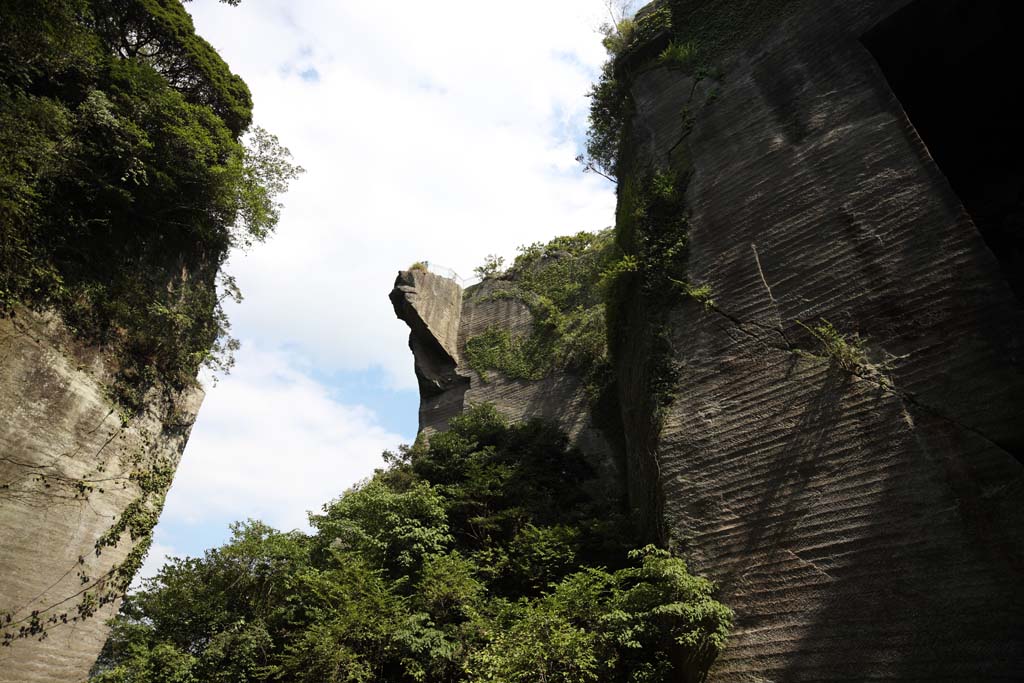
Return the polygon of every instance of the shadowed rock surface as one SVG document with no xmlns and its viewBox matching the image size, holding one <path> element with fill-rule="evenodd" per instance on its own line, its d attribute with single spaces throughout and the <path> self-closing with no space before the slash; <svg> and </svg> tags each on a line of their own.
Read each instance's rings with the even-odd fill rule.
<svg viewBox="0 0 1024 683">
<path fill-rule="evenodd" d="M 1019 156 L 991 150 L 999 169 L 946 143 L 958 130 L 933 103 L 957 98 L 964 77 L 1015 92 L 1020 61 L 1009 27 L 1021 25 L 1017 3 L 883 0 L 748 3 L 735 0 L 673 2 L 676 21 L 691 11 L 695 22 L 757 15 L 763 22 L 713 55 L 715 77 L 696 79 L 688 70 L 657 64 L 658 46 L 635 52 L 643 63 L 627 65 L 634 112 L 620 168 L 620 185 L 655 169 L 675 169 L 687 174 L 688 279 L 709 286 L 716 305 L 708 309 L 689 299 L 652 312 L 634 305 L 629 314 L 667 325 L 679 376 L 674 401 L 652 438 L 650 416 L 630 414 L 649 387 L 638 381 L 648 348 L 643 339 L 627 338 L 617 369 L 628 466 L 648 488 L 638 492 L 663 520 L 662 535 L 689 559 L 693 570 L 715 580 L 738 619 L 729 647 L 710 672 L 711 681 L 1021 680 L 1024 670 L 1024 326 L 1019 290 Z M 542 415 L 581 433 L 591 428 L 572 378 L 484 383 L 460 366 L 472 383 L 462 400 L 493 400 L 511 417 Z M 1002 91 L 989 101 L 977 96 L 951 109 L 979 144 L 1020 150 L 1019 123 L 1008 123 Z M 462 305 L 459 337 L 493 324 L 514 330 L 530 322 L 527 308 L 510 300 Z M 863 359 L 847 368 L 806 329 L 825 319 L 847 340 L 865 339 Z M 911 92 L 911 115 L 898 97 L 899 75 L 931 62 L 946 90 L 937 96 Z M 914 27 L 927 27 L 920 52 L 933 56 L 910 65 L 898 41 L 915 41 Z M 421 412 L 421 427 L 439 428 L 459 406 L 455 400 L 443 410 Z M 957 63 L 985 64 L 993 74 L 958 71 Z M 1002 138 L 979 134 L 989 122 Z M 984 192 L 1005 180 L 995 199 Z M 955 56 L 940 60 L 947 42 Z M 962 180 L 985 173 L 985 183 Z"/>
<path fill-rule="evenodd" d="M 116 613 L 120 600 L 110 602 L 83 621 L 78 618 L 83 595 L 101 596 L 115 577 L 109 575 L 141 540 L 122 532 L 115 544 L 96 553 L 96 545 L 133 503 L 140 501 L 146 510 L 157 509 L 163 503 L 163 492 L 146 496 L 139 482 L 158 470 L 175 469 L 203 396 L 200 389 L 169 402 L 151 395 L 145 414 L 125 423 L 103 388 L 111 376 L 101 351 L 80 344 L 56 318 L 20 311 L 16 318 L 0 320 L 0 582 L 0 614 L 11 615 L 3 630 L 15 632 L 31 623 L 34 611 L 47 630 L 44 641 L 37 635 L 13 641 L 0 649 L 0 680 L 4 683 L 42 683 L 84 681 L 107 637 L 106 621 Z"/>
<path fill-rule="evenodd" d="M 1017 458 L 1024 434 L 1024 313 L 990 248 L 915 129 L 861 37 L 906 2 L 818 2 L 801 6 L 757 44 L 744 46 L 721 64 L 723 78 L 701 82 L 664 67 L 639 72 L 632 87 L 636 106 L 631 171 L 689 163 L 689 277 L 710 285 L 718 308 L 708 312 L 693 304 L 666 311 L 682 372 L 675 402 L 666 417 L 656 453 L 667 534 L 698 570 L 719 582 L 725 602 L 737 612 L 737 629 L 710 677 L 716 681 L 809 680 L 1004 680 L 1024 672 L 1024 519 L 1018 506 L 1024 492 L 1024 470 Z M 866 366 L 849 373 L 799 324 L 824 320 L 868 340 Z M 677 113 L 687 107 L 694 111 L 690 128 Z M 930 11 L 952 11 L 931 2 Z"/>
</svg>

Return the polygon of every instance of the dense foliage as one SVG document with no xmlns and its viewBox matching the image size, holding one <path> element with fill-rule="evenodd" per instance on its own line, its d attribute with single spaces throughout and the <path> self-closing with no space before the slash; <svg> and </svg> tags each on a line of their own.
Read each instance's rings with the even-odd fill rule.
<svg viewBox="0 0 1024 683">
<path fill-rule="evenodd" d="M 273 136 L 257 128 L 249 136 L 252 102 L 246 85 L 195 30 L 180 0 L 13 0 L 0 4 L 0 238 L 0 315 L 15 315 L 18 307 L 58 310 L 83 339 L 108 347 L 119 368 L 114 395 L 128 408 L 139 408 L 142 393 L 152 385 L 182 388 L 192 381 L 200 364 L 227 365 L 232 345 L 220 299 L 238 293 L 229 278 L 216 281 L 230 248 L 264 239 L 278 221 L 276 196 L 299 171 Z"/>
<path fill-rule="evenodd" d="M 509 425 L 486 404 L 452 420 L 450 429 L 397 454 L 385 454 L 391 466 L 310 516 L 315 533 L 279 532 L 254 521 L 236 525 L 231 542 L 198 558 L 173 560 L 126 601 L 92 679 L 94 683 L 301 681 L 328 683 L 344 681 L 634 681 L 697 680 L 723 646 L 732 613 L 712 598 L 713 585 L 687 573 L 684 562 L 650 546 L 629 552 L 628 525 L 599 487 L 585 458 L 558 431 L 540 422 Z"/>
<path fill-rule="evenodd" d="M 466 341 L 466 356 L 471 367 L 487 382 L 490 369 L 506 376 L 525 379 L 539 379 L 557 370 L 574 371 L 596 382 L 606 372 L 607 348 L 605 336 L 604 285 L 608 268 L 615 260 L 615 247 L 611 229 L 594 233 L 584 232 L 556 238 L 546 244 L 540 242 L 521 247 L 513 265 L 497 280 L 489 282 L 487 289 L 471 290 L 468 296 L 493 299 L 508 298 L 522 301 L 530 308 L 535 323 L 529 335 L 517 336 L 498 328 L 492 328 Z"/>
</svg>

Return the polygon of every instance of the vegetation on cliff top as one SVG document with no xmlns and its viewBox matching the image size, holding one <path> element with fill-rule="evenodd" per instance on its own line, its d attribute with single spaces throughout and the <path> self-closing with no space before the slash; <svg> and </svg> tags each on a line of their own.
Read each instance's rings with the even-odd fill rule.
<svg viewBox="0 0 1024 683">
<path fill-rule="evenodd" d="M 556 430 L 540 421 L 510 425 L 486 404 L 452 420 L 450 429 L 397 454 L 385 454 L 391 465 L 309 517 L 315 533 L 278 532 L 254 520 L 234 526 L 233 540 L 199 558 L 173 560 L 126 601 L 92 679 L 96 683 L 300 681 L 549 681 L 553 682 L 698 680 L 724 644 L 732 613 L 713 598 L 713 584 L 688 573 L 684 562 L 650 546 L 631 550 L 627 522 L 614 503 L 591 493 L 594 475 L 583 456 Z"/>
<path fill-rule="evenodd" d="M 618 178 L 621 148 L 633 107 L 629 86 L 633 77 L 648 68 L 663 67 L 682 69 L 700 79 L 717 70 L 711 67 L 738 47 L 749 43 L 777 24 L 793 7 L 808 0 L 763 0 L 753 3 L 743 0 L 661 0 L 649 4 L 632 18 L 629 11 L 637 5 L 631 0 L 607 1 L 611 20 L 601 27 L 609 57 L 590 93 L 591 102 L 586 152 L 577 158 L 586 171 L 594 171 L 614 181 Z"/>
<path fill-rule="evenodd" d="M 483 300 L 512 299 L 521 301 L 529 307 L 535 321 L 529 335 L 518 336 L 506 330 L 492 328 L 466 341 L 466 360 L 485 382 L 489 379 L 489 371 L 497 371 L 508 377 L 536 380 L 558 370 L 568 370 L 593 380 L 606 371 L 607 352 L 604 311 L 604 282 L 609 266 L 615 261 L 615 248 L 611 229 L 594 233 L 583 232 L 521 247 L 513 265 L 499 278 L 493 279 L 483 288 L 470 292 L 469 296 Z"/>
<path fill-rule="evenodd" d="M 128 410 L 140 409 L 143 393 L 154 385 L 179 390 L 192 382 L 200 366 L 229 367 L 234 346 L 221 303 L 224 296 L 239 296 L 232 280 L 220 271 L 230 249 L 265 239 L 279 220 L 275 198 L 299 171 L 275 137 L 258 128 L 250 131 L 252 102 L 247 86 L 196 32 L 180 0 L 16 0 L 0 6 L 0 229 L 0 315 L 13 316 L 18 305 L 40 310 L 56 309 L 84 340 L 108 348 L 116 366 L 115 396 Z"/>
</svg>

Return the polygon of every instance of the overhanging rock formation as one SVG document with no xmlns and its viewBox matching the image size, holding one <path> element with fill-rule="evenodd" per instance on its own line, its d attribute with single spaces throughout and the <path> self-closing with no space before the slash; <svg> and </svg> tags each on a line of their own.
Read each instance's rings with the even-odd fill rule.
<svg viewBox="0 0 1024 683">
<path fill-rule="evenodd" d="M 453 280 L 422 270 L 400 271 L 390 296 L 397 316 L 408 324 L 411 330 L 409 343 L 414 356 L 415 370 L 420 386 L 420 430 L 428 433 L 445 429 L 449 419 L 473 403 L 491 403 L 512 420 L 542 418 L 556 422 L 569 438 L 606 471 L 612 468 L 612 452 L 605 438 L 592 422 L 585 388 L 580 378 L 567 374 L 557 374 L 535 381 L 504 377 L 496 373 L 484 379 L 463 358 L 466 340 L 494 327 L 525 335 L 533 326 L 533 315 L 521 300 L 487 296 L 501 284 L 499 280 L 489 279 L 465 291 Z"/>
<path fill-rule="evenodd" d="M 119 604 L 117 583 L 130 581 L 135 563 L 148 546 L 149 534 L 203 397 L 200 389 L 174 398 L 150 395 L 144 415 L 124 420 L 104 389 L 112 374 L 102 351 L 81 344 L 56 317 L 20 311 L 16 318 L 0 319 L 0 577 L 0 629 L 9 634 L 26 634 L 0 647 L 0 683 L 46 683 L 85 680 L 107 637 L 106 621 L 116 613 Z"/>
<path fill-rule="evenodd" d="M 458 371 L 459 347 L 458 342 L 462 300 L 462 288 L 454 280 L 438 276 L 423 270 L 412 270 L 400 272 L 390 297 L 397 316 L 408 324 L 411 330 L 409 344 L 414 356 L 414 367 L 421 395 L 420 418 L 420 429 L 442 429 L 448 418 L 460 413 L 463 407 L 463 398 L 470 379 Z"/>
<path fill-rule="evenodd" d="M 684 179 L 688 281 L 709 287 L 713 306 L 685 298 L 653 308 L 639 289 L 627 303 L 626 337 L 616 363 L 627 470 L 636 470 L 654 514 L 663 520 L 662 539 L 689 558 L 692 569 L 717 581 L 738 622 L 729 646 L 710 673 L 711 681 L 1017 680 L 1024 669 L 1024 312 L 1020 295 L 1024 137 L 1003 96 L 1021 89 L 1013 28 L 1022 21 L 1020 3 L 943 0 L 825 0 L 805 1 L 677 0 L 661 6 L 673 27 L 645 33 L 649 40 L 619 62 L 616 75 L 629 93 L 632 115 L 619 159 L 619 209 L 648 176 L 663 171 Z M 464 302 L 452 358 L 471 386 L 445 406 L 421 410 L 421 427 L 438 428 L 469 400 L 494 400 L 510 416 L 547 415 L 580 432 L 595 428 L 572 388 L 541 408 L 566 376 L 539 384 L 504 378 L 486 386 L 458 361 L 467 330 L 481 320 L 512 330 L 529 322 L 529 310 L 513 300 Z M 666 336 L 677 373 L 673 401 L 660 418 L 636 413 L 650 389 L 647 335 L 654 323 Z M 707 49 L 697 69 L 659 59 L 664 48 L 687 32 Z"/>
</svg>

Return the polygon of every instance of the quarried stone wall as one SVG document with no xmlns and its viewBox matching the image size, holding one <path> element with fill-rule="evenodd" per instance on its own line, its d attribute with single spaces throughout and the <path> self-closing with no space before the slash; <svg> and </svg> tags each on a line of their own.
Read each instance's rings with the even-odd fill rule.
<svg viewBox="0 0 1024 683">
<path fill-rule="evenodd" d="M 140 532 L 155 518 L 202 399 L 200 390 L 170 400 L 153 395 L 145 414 L 124 420 L 103 389 L 109 375 L 102 352 L 79 344 L 56 318 L 20 311 L 15 318 L 0 320 L 0 616 L 5 634 L 27 633 L 28 637 L 8 639 L 0 649 L 0 683 L 41 683 L 84 681 L 107 637 L 105 621 L 115 614 L 119 604 L 115 588 L 132 557 L 149 538 Z M 129 528 L 119 533 L 119 523 L 130 520 Z"/>
<path fill-rule="evenodd" d="M 501 285 L 497 279 L 489 278 L 465 291 L 452 280 L 424 271 L 401 271 L 390 296 L 398 317 L 411 326 L 410 342 L 421 393 L 420 429 L 429 432 L 445 429 L 449 419 L 471 404 L 493 403 L 502 414 L 514 421 L 537 418 L 553 421 L 586 453 L 593 456 L 601 468 L 612 468 L 612 453 L 606 439 L 592 423 L 587 393 L 581 378 L 565 373 L 554 373 L 540 380 L 509 378 L 492 371 L 484 379 L 467 364 L 463 352 L 467 340 L 493 327 L 508 331 L 514 335 L 528 336 L 533 325 L 533 317 L 527 305 L 516 299 L 487 296 Z M 424 382 L 423 377 L 444 378 Z"/>
<path fill-rule="evenodd" d="M 667 535 L 696 571 L 716 580 L 738 620 L 730 645 L 711 671 L 711 681 L 1020 680 L 1024 673 L 1024 481 L 1024 312 L 989 248 L 904 111 L 861 37 L 907 2 L 824 0 L 799 5 L 755 43 L 742 45 L 714 66 L 718 75 L 696 83 L 691 73 L 661 65 L 638 70 L 634 79 L 630 174 L 680 166 L 688 172 L 689 280 L 710 286 L 715 307 L 707 311 L 694 301 L 661 312 L 670 324 L 680 377 L 656 453 Z M 847 344 L 863 343 L 863 356 L 850 367 L 809 330 L 826 320 Z"/>
</svg>

